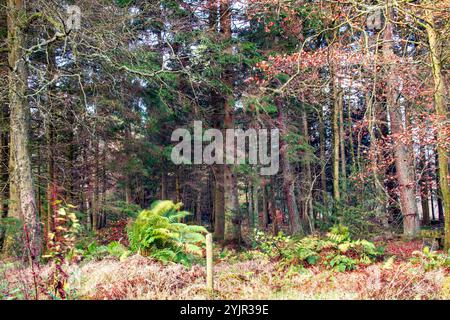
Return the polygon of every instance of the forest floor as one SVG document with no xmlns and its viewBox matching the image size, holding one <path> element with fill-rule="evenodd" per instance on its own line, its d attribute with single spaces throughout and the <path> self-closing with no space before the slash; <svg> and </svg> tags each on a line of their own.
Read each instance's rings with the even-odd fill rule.
<svg viewBox="0 0 450 320">
<path fill-rule="evenodd" d="M 316 268 L 310 268 L 295 272 L 281 268 L 279 264 L 262 258 L 244 261 L 237 255 L 232 255 L 233 258 L 218 262 L 215 267 L 215 299 L 450 299 L 450 274 L 448 270 L 440 269 L 426 271 L 405 261 L 394 262 L 389 267 L 382 263 L 348 272 L 338 272 Z M 123 262 L 109 259 L 84 265 L 73 269 L 78 276 L 73 278 L 71 287 L 75 288 L 79 298 L 102 299 L 204 299 L 208 297 L 205 288 L 205 267 L 196 265 L 188 269 L 180 265 L 166 266 L 136 255 Z"/>
<path fill-rule="evenodd" d="M 407 261 L 398 260 L 388 265 L 380 263 L 348 272 L 337 272 L 313 267 L 295 272 L 283 269 L 278 263 L 261 258 L 244 261 L 240 261 L 239 255 L 234 255 L 232 259 L 217 262 L 214 269 L 215 299 L 450 299 L 450 271 L 442 268 L 426 271 L 419 265 L 414 265 Z M 205 266 L 195 265 L 189 268 L 178 264 L 165 265 L 138 255 L 134 255 L 123 261 L 110 258 L 78 264 L 70 264 L 66 268 L 69 279 L 66 288 L 69 299 L 204 299 L 209 298 L 205 289 Z M 3 270 L 2 281 L 6 281 L 1 286 L 4 291 L 7 282 L 9 292 L 14 294 L 21 290 L 33 295 L 33 275 L 30 269 L 13 268 L 0 265 Z M 40 279 L 48 279 L 52 270 L 51 266 L 44 266 L 40 271 Z M 40 293 L 40 299 L 52 298 Z"/>
<path fill-rule="evenodd" d="M 172 263 L 166 264 L 138 255 L 133 255 L 122 261 L 113 257 L 107 257 L 100 260 L 66 264 L 63 268 L 68 277 L 65 289 L 68 299 L 261 299 L 450 299 L 450 269 L 442 267 L 428 269 L 420 264 L 410 262 L 414 251 L 421 250 L 421 241 L 404 242 L 400 241 L 391 241 L 384 244 L 386 253 L 393 258 L 345 272 L 339 272 L 316 266 L 305 268 L 286 267 L 279 261 L 268 260 L 261 252 L 255 250 L 237 251 L 230 249 L 215 248 L 215 257 L 214 276 L 215 292 L 213 297 L 208 296 L 205 286 L 206 271 L 204 265 L 194 265 L 190 267 Z M 54 269 L 50 264 L 42 266 L 37 270 L 21 268 L 19 263 L 2 261 L 0 265 L 0 295 L 4 298 L 32 298 L 37 290 L 40 299 L 52 299 L 51 295 L 45 293 L 39 283 L 49 283 Z M 106 242 L 122 236 L 120 221 L 103 234 L 108 236 Z M 41 288 L 36 289 L 36 277 Z"/>
</svg>

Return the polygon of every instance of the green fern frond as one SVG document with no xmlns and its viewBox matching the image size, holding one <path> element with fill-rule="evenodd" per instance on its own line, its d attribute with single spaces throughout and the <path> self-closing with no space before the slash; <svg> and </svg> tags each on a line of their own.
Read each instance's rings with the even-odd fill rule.
<svg viewBox="0 0 450 320">
<path fill-rule="evenodd" d="M 171 213 L 166 215 L 170 222 L 179 222 L 181 219 L 191 215 L 192 214 L 186 211 L 180 211 L 178 212 L 171 212 Z"/>
<path fill-rule="evenodd" d="M 205 227 L 197 225 L 189 225 L 186 227 L 189 232 L 201 233 L 206 234 L 208 233 L 208 231 Z"/>
<path fill-rule="evenodd" d="M 168 200 L 160 200 L 153 203 L 149 209 L 140 211 L 135 221 L 128 229 L 130 247 L 133 251 L 137 251 L 162 261 L 172 261 L 186 264 L 193 260 L 192 255 L 197 255 L 201 254 L 201 247 L 205 242 L 205 235 L 208 231 L 204 227 L 195 225 L 188 225 L 178 222 L 183 218 L 191 214 L 186 211 L 180 211 L 182 203 L 174 203 Z"/>
</svg>

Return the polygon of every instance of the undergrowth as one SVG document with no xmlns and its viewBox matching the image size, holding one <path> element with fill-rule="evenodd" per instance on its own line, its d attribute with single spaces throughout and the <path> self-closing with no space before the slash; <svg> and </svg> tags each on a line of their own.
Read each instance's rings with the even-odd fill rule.
<svg viewBox="0 0 450 320">
<path fill-rule="evenodd" d="M 313 235 L 300 239 L 287 236 L 280 233 L 276 236 L 268 235 L 262 232 L 256 232 L 255 237 L 256 247 L 266 254 L 269 258 L 279 260 L 282 267 L 288 267 L 296 266 L 305 267 L 316 265 L 335 270 L 340 272 L 354 270 L 361 265 L 368 265 L 382 258 L 383 254 L 383 248 L 375 246 L 372 242 L 365 240 L 352 240 L 347 227 L 336 225 L 323 238 L 317 235 Z"/>
<path fill-rule="evenodd" d="M 151 257 L 164 262 L 174 262 L 189 265 L 193 263 L 197 257 L 202 256 L 202 247 L 205 242 L 205 235 L 207 231 L 204 227 L 196 225 L 189 225 L 179 222 L 184 218 L 191 214 L 186 211 L 181 211 L 181 203 L 176 204 L 169 200 L 155 201 L 149 209 L 141 211 L 128 230 L 128 234 L 131 250 L 140 254 Z"/>
</svg>

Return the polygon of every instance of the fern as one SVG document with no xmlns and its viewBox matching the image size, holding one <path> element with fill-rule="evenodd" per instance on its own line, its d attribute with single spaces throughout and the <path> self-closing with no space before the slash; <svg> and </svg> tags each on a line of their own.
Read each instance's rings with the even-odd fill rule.
<svg viewBox="0 0 450 320">
<path fill-rule="evenodd" d="M 192 259 L 191 255 L 200 255 L 205 241 L 205 235 L 207 231 L 204 227 L 195 225 L 188 225 L 180 222 L 182 218 L 191 215 L 186 211 L 180 211 L 182 204 L 173 202 L 168 200 L 162 200 L 154 202 L 149 209 L 141 211 L 133 224 L 129 227 L 128 232 L 131 250 L 154 258 L 165 262 L 172 261 L 185 264 L 189 264 Z"/>
<path fill-rule="evenodd" d="M 112 241 L 114 242 L 109 243 L 107 247 L 108 253 L 112 256 L 119 258 L 122 261 L 127 258 L 130 254 L 130 252 L 125 246 L 120 243 L 116 241 Z"/>
<path fill-rule="evenodd" d="M 292 266 L 296 266 L 305 267 L 313 265 L 318 265 L 341 272 L 355 269 L 360 265 L 367 265 L 375 262 L 383 256 L 382 248 L 377 248 L 374 243 L 366 240 L 352 240 L 347 227 L 340 225 L 336 225 L 327 233 L 326 237 L 314 236 L 308 236 L 301 239 L 287 238 L 281 235 L 276 237 L 266 235 L 262 232 L 257 232 L 255 238 L 257 247 L 270 257 L 281 261 L 281 267 L 287 267 L 292 273 Z"/>
<path fill-rule="evenodd" d="M 333 226 L 327 234 L 327 236 L 330 240 L 335 242 L 340 243 L 351 240 L 350 239 L 350 233 L 348 227 L 339 224 L 334 226 Z"/>
</svg>

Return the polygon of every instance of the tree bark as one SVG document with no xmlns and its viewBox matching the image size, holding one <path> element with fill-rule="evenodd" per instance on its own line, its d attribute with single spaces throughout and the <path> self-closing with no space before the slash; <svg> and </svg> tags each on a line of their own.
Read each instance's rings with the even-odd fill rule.
<svg viewBox="0 0 450 320">
<path fill-rule="evenodd" d="M 325 121 L 323 108 L 321 108 L 321 111 L 318 116 L 319 116 L 319 126 L 320 148 L 321 172 L 320 174 L 322 194 L 322 199 L 323 205 L 326 209 L 328 205 L 328 203 L 327 182 L 326 175 L 326 156 L 325 152 L 326 144 L 326 135 L 324 121 Z"/>
<path fill-rule="evenodd" d="M 304 203 L 304 214 L 309 226 L 310 232 L 314 232 L 314 224 L 313 201 L 313 185 L 311 167 L 311 155 L 309 150 L 306 150 L 304 158 L 304 171 L 305 185 L 306 191 L 305 193 L 306 197 Z M 302 132 L 304 139 L 305 143 L 310 147 L 309 136 L 308 120 L 306 111 L 302 111 Z"/>
<path fill-rule="evenodd" d="M 0 221 L 8 216 L 9 188 L 9 173 L 8 168 L 9 146 L 9 109 L 7 95 L 2 95 L 0 102 L 0 170 L 0 204 L 1 208 L 0 217 Z M 0 42 L 6 42 L 7 34 L 7 13 L 4 9 L 0 11 L 0 35 L 2 35 Z M 0 64 L 0 78 L 7 78 L 8 74 L 7 55 L 5 51 L 0 54 L 0 61 L 5 61 Z M 3 249 L 3 245 L 5 238 L 6 232 L 5 228 L 0 228 L 0 253 Z M 6 5 L 6 0 L 0 0 L 0 8 L 4 8 Z"/>
<path fill-rule="evenodd" d="M 261 186 L 262 192 L 262 207 L 263 205 L 262 212 L 262 229 L 266 231 L 269 223 L 269 214 L 268 201 L 268 197 L 267 182 L 268 181 L 264 180 Z"/>
<path fill-rule="evenodd" d="M 214 233 L 213 235 L 215 240 L 219 242 L 223 242 L 225 238 L 225 215 L 224 192 L 223 188 L 224 188 L 223 182 L 224 178 L 224 174 L 223 165 L 215 165 L 214 168 L 215 183 L 214 188 Z"/>
<path fill-rule="evenodd" d="M 426 154 L 426 150 L 421 146 L 421 155 L 422 159 L 420 163 L 420 168 L 423 173 L 419 188 L 421 198 L 422 218 L 422 225 L 427 225 L 430 223 L 430 219 L 429 196 L 429 191 L 428 168 L 428 163 Z"/>
<path fill-rule="evenodd" d="M 440 40 L 434 26 L 433 13 L 429 10 L 425 10 L 427 19 L 426 28 L 428 36 L 430 58 L 434 83 L 434 102 L 436 115 L 440 121 L 448 121 L 449 116 L 447 104 L 445 102 L 445 82 L 442 73 L 441 54 L 440 49 L 441 45 Z M 448 177 L 449 175 L 449 158 L 447 153 L 442 144 L 438 143 L 437 149 L 439 174 L 439 183 L 442 202 L 445 219 L 445 235 L 444 244 L 445 250 L 450 249 L 450 189 Z M 444 130 L 438 130 L 438 140 L 444 142 L 448 137 L 445 135 Z"/>
<path fill-rule="evenodd" d="M 181 193 L 181 186 L 180 177 L 181 173 L 179 167 L 177 171 L 176 170 L 175 183 L 175 201 L 176 203 L 181 202 L 182 198 Z"/>
<path fill-rule="evenodd" d="M 240 213 L 237 183 L 237 178 L 233 169 L 234 165 L 228 164 L 224 164 L 224 181 L 225 203 L 225 240 L 228 242 L 232 242 L 236 243 L 240 241 L 241 236 L 240 225 Z M 225 42 L 231 41 L 231 5 L 230 0 L 222 0 L 220 3 L 220 28 L 221 40 Z M 234 109 L 227 92 L 222 92 L 222 96 L 224 103 L 224 129 L 233 128 L 234 122 Z M 222 80 L 231 91 L 233 87 L 233 67 L 230 65 L 226 65 L 222 75 Z M 226 49 L 226 54 L 231 55 L 232 53 L 232 48 L 230 44 Z M 235 145 L 233 136 L 233 145 Z M 227 145 L 226 140 L 224 145 Z"/>
<path fill-rule="evenodd" d="M 353 131 L 352 122 L 353 124 L 352 117 L 352 107 L 351 102 L 349 102 L 347 108 L 347 120 L 348 132 L 349 150 L 351 162 L 351 173 L 352 173 L 356 170 L 355 149 L 353 137 Z"/>
<path fill-rule="evenodd" d="M 278 115 L 278 125 L 280 133 L 280 158 L 281 166 L 283 174 L 283 190 L 286 202 L 290 223 L 290 230 L 292 234 L 303 234 L 302 227 L 300 223 L 299 214 L 295 196 L 294 187 L 294 178 L 292 172 L 291 165 L 288 158 L 287 150 L 288 146 L 286 142 L 284 137 L 287 133 L 285 122 L 283 107 L 283 103 L 280 97 L 275 97 L 275 103 L 277 107 Z"/>
<path fill-rule="evenodd" d="M 278 233 L 278 223 L 276 217 L 276 206 L 275 202 L 274 185 L 274 181 L 272 175 L 270 178 L 269 185 L 266 185 L 267 195 L 267 204 L 269 215 L 271 219 L 272 225 L 272 231 L 273 235 L 277 235 Z"/>
<path fill-rule="evenodd" d="M 168 199 L 167 184 L 167 172 L 165 168 L 162 169 L 161 178 L 161 200 L 166 200 Z"/>
<path fill-rule="evenodd" d="M 195 213 L 195 217 L 196 223 L 200 225 L 202 220 L 201 218 L 202 216 L 202 199 L 201 194 L 202 196 L 202 190 L 199 190 L 196 197 Z"/>
<path fill-rule="evenodd" d="M 261 221 L 259 221 L 259 193 L 258 195 L 259 188 L 258 184 L 255 180 L 252 185 L 253 190 L 252 191 L 252 199 L 251 201 L 253 202 L 252 225 L 253 228 L 258 227 L 260 223 L 264 223 Z"/>
<path fill-rule="evenodd" d="M 25 226 L 26 236 L 30 253 L 32 259 L 38 259 L 41 249 L 39 217 L 36 208 L 35 197 L 33 185 L 29 144 L 29 132 L 30 110 L 26 97 L 27 85 L 27 68 L 23 58 L 25 43 L 25 35 L 20 21 L 24 19 L 25 7 L 22 0 L 7 0 L 8 8 L 8 60 L 10 69 L 9 74 L 9 94 L 10 116 L 10 165 L 13 195 L 15 203 L 12 209 L 11 215 L 22 219 Z"/>
<path fill-rule="evenodd" d="M 339 123 L 339 119 L 342 100 L 342 92 L 334 82 L 333 84 L 334 88 L 333 89 L 333 124 L 332 122 L 333 130 L 333 194 L 335 202 L 340 202 L 341 197 L 340 192 L 340 174 L 339 170 L 340 162 L 340 146 Z"/>
<path fill-rule="evenodd" d="M 386 24 L 384 32 L 382 50 L 386 68 L 386 91 L 387 96 L 386 101 L 390 118 L 391 130 L 394 143 L 394 150 L 395 164 L 400 197 L 400 202 L 403 219 L 404 236 L 413 237 L 417 235 L 419 228 L 418 213 L 415 198 L 415 184 L 407 145 L 399 138 L 404 132 L 401 107 L 398 103 L 399 94 L 397 91 L 398 85 L 395 76 L 395 62 L 397 58 L 392 48 L 393 40 L 393 25 L 392 21 L 393 17 L 391 0 L 387 0 L 387 13 Z"/>
<path fill-rule="evenodd" d="M 92 221 L 91 230 L 95 233 L 98 229 L 100 202 L 100 175 L 99 160 L 100 154 L 99 137 L 96 137 L 95 141 L 94 152 L 94 161 L 95 165 L 94 176 L 94 185 L 92 205 Z"/>
<path fill-rule="evenodd" d="M 344 115 L 343 93 L 342 91 L 342 96 L 339 100 L 339 130 L 340 148 L 341 170 L 341 187 L 344 198 L 346 198 L 346 192 L 347 186 L 346 175 L 347 177 L 346 170 L 346 160 L 347 162 L 345 151 L 345 140 Z"/>
</svg>

